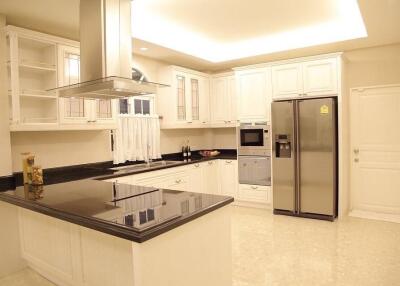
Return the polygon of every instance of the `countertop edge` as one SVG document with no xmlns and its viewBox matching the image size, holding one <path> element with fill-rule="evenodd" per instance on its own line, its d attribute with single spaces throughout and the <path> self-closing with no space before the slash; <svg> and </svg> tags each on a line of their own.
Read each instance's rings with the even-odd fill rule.
<svg viewBox="0 0 400 286">
<path fill-rule="evenodd" d="M 85 227 L 131 241 L 141 243 L 171 230 L 198 218 L 204 215 L 227 205 L 234 201 L 234 197 L 228 197 L 224 200 L 189 216 L 175 221 L 174 220 L 150 229 L 141 233 L 135 232 L 134 230 L 108 222 L 92 218 L 77 215 L 47 207 L 38 203 L 34 203 L 14 197 L 8 194 L 0 193 L 0 201 L 5 202 L 55 218 Z"/>
</svg>

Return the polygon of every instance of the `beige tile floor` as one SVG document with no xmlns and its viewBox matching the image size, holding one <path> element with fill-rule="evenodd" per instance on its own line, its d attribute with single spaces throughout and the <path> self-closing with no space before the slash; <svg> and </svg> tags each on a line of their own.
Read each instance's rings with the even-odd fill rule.
<svg viewBox="0 0 400 286">
<path fill-rule="evenodd" d="M 348 218 L 333 223 L 329 222 L 282 216 L 273 216 L 270 211 L 238 207 L 234 207 L 233 216 L 233 286 L 295 285 L 300 286 L 304 285 L 367 286 L 400 286 L 400 224 L 352 218 Z M 52 284 L 30 269 L 26 269 L 13 275 L 0 279 L 0 286 L 51 286 Z"/>
</svg>

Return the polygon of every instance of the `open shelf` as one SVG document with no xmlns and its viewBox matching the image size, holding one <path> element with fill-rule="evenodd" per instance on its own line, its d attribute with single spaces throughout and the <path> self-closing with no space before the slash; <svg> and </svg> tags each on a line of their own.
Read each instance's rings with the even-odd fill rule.
<svg viewBox="0 0 400 286">
<path fill-rule="evenodd" d="M 22 69 L 24 69 L 31 72 L 40 73 L 56 72 L 56 67 L 45 63 L 37 62 L 25 61 L 21 61 L 19 64 L 19 68 Z"/>
<path fill-rule="evenodd" d="M 41 99 L 56 99 L 58 98 L 55 94 L 50 94 L 44 90 L 23 89 L 22 89 L 20 95 L 22 97 L 31 97 Z"/>
<path fill-rule="evenodd" d="M 58 101 L 54 98 L 40 98 L 41 100 L 35 97 L 26 97 L 20 97 L 20 120 L 21 124 L 41 124 L 58 123 Z"/>
</svg>

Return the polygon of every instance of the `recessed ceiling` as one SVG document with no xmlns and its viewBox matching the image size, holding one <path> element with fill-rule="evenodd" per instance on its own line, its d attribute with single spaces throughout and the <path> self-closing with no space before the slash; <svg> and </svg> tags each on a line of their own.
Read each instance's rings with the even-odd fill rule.
<svg viewBox="0 0 400 286">
<path fill-rule="evenodd" d="M 356 0 L 304 0 L 300 1 L 286 0 L 251 1 L 227 0 L 212 1 L 196 0 L 187 1 L 175 0 L 137 0 L 132 2 L 132 35 L 136 38 L 212 62 L 221 62 L 270 53 L 364 37 L 367 33 Z"/>
<path fill-rule="evenodd" d="M 213 1 L 203 0 L 159 0 L 154 13 L 174 20 L 181 26 L 206 36 L 213 41 L 232 42 L 242 39 L 252 38 L 263 33 L 275 34 L 279 31 L 291 30 L 298 26 L 310 26 L 323 19 L 332 19 L 335 9 L 330 9 L 331 0 L 250 0 L 246 1 L 230 0 L 217 0 Z M 396 43 L 400 43 L 400 0 L 358 0 L 360 10 L 369 37 L 307 47 L 295 48 L 287 51 L 262 54 L 220 63 L 215 63 L 157 44 L 136 38 L 133 39 L 134 54 L 140 55 L 172 64 L 179 65 L 203 71 L 216 71 L 227 70 L 233 67 L 289 58 L 312 55 L 331 52 L 352 50 L 362 48 Z M 79 0 L 37 0 L 33 1 L 19 0 L 0 1 L 0 13 L 7 15 L 7 24 L 18 26 L 76 40 L 79 40 Z M 312 4 L 319 5 L 318 13 L 308 6 Z M 283 7 L 283 12 L 276 12 L 276 5 Z M 186 42 L 190 40 L 176 38 L 177 42 Z M 137 2 L 151 2 L 154 0 L 133 0 Z M 141 51 L 139 47 L 147 47 L 148 51 Z M 327 5 L 321 6 L 321 1 Z"/>
</svg>

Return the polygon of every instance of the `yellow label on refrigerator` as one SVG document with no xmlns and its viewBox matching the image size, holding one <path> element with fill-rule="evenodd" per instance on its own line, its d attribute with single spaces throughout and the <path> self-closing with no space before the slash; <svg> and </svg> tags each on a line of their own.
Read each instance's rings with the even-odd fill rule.
<svg viewBox="0 0 400 286">
<path fill-rule="evenodd" d="M 322 105 L 320 108 L 320 114 L 328 114 L 329 112 L 329 107 L 326 105 Z"/>
</svg>

